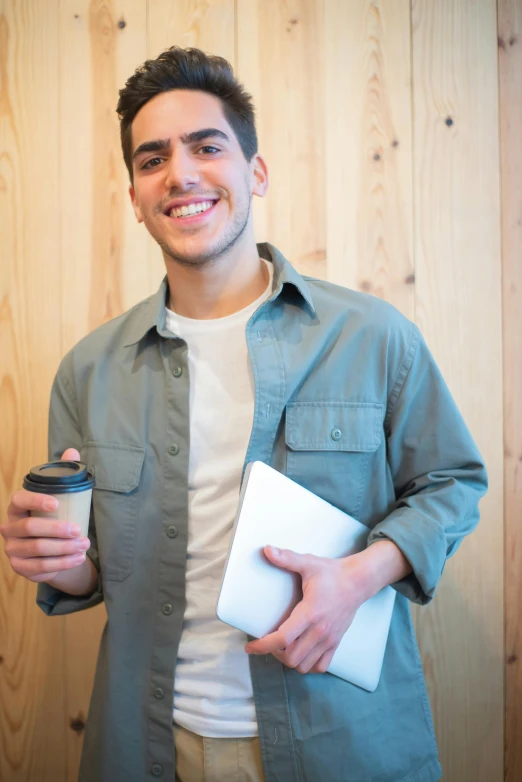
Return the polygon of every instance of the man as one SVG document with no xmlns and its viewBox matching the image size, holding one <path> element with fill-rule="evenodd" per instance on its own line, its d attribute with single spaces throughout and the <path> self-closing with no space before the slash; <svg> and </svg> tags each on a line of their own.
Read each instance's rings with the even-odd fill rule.
<svg viewBox="0 0 522 782">
<path fill-rule="evenodd" d="M 477 502 L 487 487 L 482 460 L 417 327 L 383 301 L 315 279 L 301 277 L 272 245 L 254 243 L 251 196 L 264 196 L 268 186 L 267 166 L 258 151 L 252 103 L 223 59 L 174 47 L 138 69 L 120 93 L 121 140 L 135 214 L 162 248 L 167 274 L 158 293 L 88 335 L 62 360 L 51 394 L 48 456 L 83 459 L 94 472 L 96 482 L 88 540 L 78 541 L 64 524 L 26 515 L 43 507 L 44 496 L 21 491 L 13 496 L 3 534 L 14 571 L 39 583 L 37 603 L 50 616 L 82 610 L 105 600 L 108 619 L 102 638 L 80 769 L 81 782 L 142 782 L 149 779 L 291 782 L 435 782 L 441 775 L 430 711 L 407 601 L 429 603 L 448 557 L 478 522 Z M 369 527 L 368 549 L 339 561 L 265 548 L 269 561 L 302 575 L 303 599 L 277 632 L 255 641 L 217 620 L 215 606 L 244 469 L 253 460 L 264 461 L 363 522 Z M 389 583 L 398 591 L 380 683 L 372 694 L 325 672 L 359 605 Z"/>
</svg>

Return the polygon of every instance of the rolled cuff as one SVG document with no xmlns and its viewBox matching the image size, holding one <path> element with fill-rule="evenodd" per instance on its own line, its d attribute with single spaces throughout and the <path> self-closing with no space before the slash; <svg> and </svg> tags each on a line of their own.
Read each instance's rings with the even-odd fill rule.
<svg viewBox="0 0 522 782">
<path fill-rule="evenodd" d="M 52 616 L 66 615 L 93 607 L 103 602 L 104 597 L 103 592 L 102 582 L 96 555 L 96 561 L 89 550 L 87 554 L 95 566 L 98 573 L 98 578 L 95 590 L 91 595 L 72 595 L 64 592 L 48 584 L 42 582 L 38 584 L 36 599 L 37 606 L 47 615 Z"/>
<path fill-rule="evenodd" d="M 390 540 L 397 545 L 412 567 L 413 573 L 392 585 L 398 592 L 413 602 L 423 605 L 429 603 L 433 598 L 437 584 L 442 574 L 448 554 L 446 535 L 440 524 L 416 510 L 409 508 L 398 508 L 372 529 L 368 537 L 368 546 L 379 540 Z"/>
</svg>

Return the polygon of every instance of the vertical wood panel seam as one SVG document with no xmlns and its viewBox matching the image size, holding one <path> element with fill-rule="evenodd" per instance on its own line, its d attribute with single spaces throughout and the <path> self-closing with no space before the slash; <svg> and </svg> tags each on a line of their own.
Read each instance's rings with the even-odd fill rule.
<svg viewBox="0 0 522 782">
<path fill-rule="evenodd" d="M 56 141 L 57 147 L 57 161 L 58 181 L 57 185 L 58 207 L 58 251 L 59 257 L 58 261 L 60 281 L 58 294 L 59 300 L 60 326 L 60 362 L 64 352 L 64 278 L 63 269 L 64 263 L 63 254 L 63 213 L 62 152 L 61 138 L 63 133 L 62 120 L 62 84 L 61 80 L 62 64 L 62 0 L 57 0 L 56 7 L 58 30 L 58 50 L 56 64 L 57 106 L 58 115 L 57 120 L 58 129 Z M 63 677 L 63 742 L 66 780 L 70 775 L 70 761 L 67 731 L 68 727 L 68 678 L 66 673 Z M 62 657 L 67 667 L 67 641 L 66 624 L 69 618 L 63 617 L 61 623 L 61 635 Z"/>
<path fill-rule="evenodd" d="M 62 101 L 61 66 L 62 62 L 61 57 L 61 37 L 62 27 L 61 23 L 62 15 L 62 0 L 58 0 L 57 6 L 58 36 L 57 79 L 58 127 L 57 141 L 58 147 L 57 163 L 58 173 L 58 191 L 59 211 L 58 244 L 59 258 L 58 262 L 60 278 L 59 297 L 60 327 L 60 357 L 62 357 L 64 352 L 63 306 L 64 301 L 63 258 L 62 206 L 63 202 L 62 181 L 62 146 L 61 142 L 62 130 Z"/>
<path fill-rule="evenodd" d="M 502 146 L 503 142 L 501 120 L 501 73 L 500 48 L 497 44 L 497 106 L 498 144 L 499 203 L 500 235 L 500 251 L 501 321 L 502 348 L 500 360 L 501 364 L 501 375 L 503 387 L 502 398 L 502 436 L 504 468 L 503 473 L 503 492 L 502 496 L 503 530 L 504 539 L 503 552 L 504 563 L 503 570 L 504 603 L 503 608 L 503 652 L 502 656 L 503 680 L 504 735 L 503 748 L 503 758 L 504 778 L 507 778 L 508 742 L 509 733 L 507 720 L 508 716 L 506 707 L 507 667 L 505 663 L 506 655 L 507 625 L 507 604 L 508 584 L 506 563 L 508 559 L 507 545 L 508 545 L 506 490 L 505 454 L 506 446 L 506 409 L 504 387 L 505 358 L 504 321 L 505 313 L 504 304 L 505 300 L 504 289 L 504 242 L 503 223 L 504 201 L 502 155 Z M 496 1 L 496 40 L 498 41 L 500 33 L 499 18 L 500 14 L 499 1 Z"/>
<path fill-rule="evenodd" d="M 413 269 L 414 282 L 413 287 L 413 322 L 417 322 L 416 264 L 417 229 L 416 220 L 416 194 L 415 190 L 416 174 L 415 133 L 414 62 L 414 52 L 413 47 L 414 43 L 413 28 L 413 0 L 410 0 L 409 5 L 410 41 L 410 129 L 411 147 L 410 151 L 411 157 L 411 219 L 412 223 L 411 244 L 411 249 L 412 255 L 411 262 Z"/>
<path fill-rule="evenodd" d="M 500 329 L 502 345 L 500 360 L 501 368 L 500 381 L 502 389 L 501 423 L 502 429 L 503 475 L 502 509 L 503 557 L 503 585 L 502 604 L 503 626 L 502 649 L 502 691 L 504 718 L 503 733 L 503 756 L 504 778 L 507 772 L 507 738 L 508 734 L 506 700 L 507 675 L 506 658 L 507 616 L 506 612 L 507 596 L 509 588 L 506 566 L 507 556 L 506 478 L 504 454 L 506 446 L 506 409 L 504 389 L 505 375 L 505 358 L 504 328 L 503 323 L 505 315 L 504 302 L 504 250 L 503 213 L 504 203 L 503 196 L 502 141 L 501 114 L 501 74 L 500 49 L 497 44 L 496 50 L 497 54 L 497 121 L 498 143 L 497 147 L 498 161 L 498 176 L 499 222 L 498 228 L 500 279 Z M 495 4 L 496 10 L 496 23 L 495 40 L 497 43 L 500 31 L 499 22 L 499 5 L 498 0 Z"/>
<path fill-rule="evenodd" d="M 146 20 L 146 58 L 149 59 L 150 57 L 150 0 L 145 0 L 145 4 L 146 8 L 145 12 Z"/>
<path fill-rule="evenodd" d="M 234 7 L 234 70 L 236 77 L 238 77 L 239 59 L 238 27 L 238 0 L 234 0 L 233 9 Z M 257 134 L 257 127 L 256 132 Z"/>
</svg>

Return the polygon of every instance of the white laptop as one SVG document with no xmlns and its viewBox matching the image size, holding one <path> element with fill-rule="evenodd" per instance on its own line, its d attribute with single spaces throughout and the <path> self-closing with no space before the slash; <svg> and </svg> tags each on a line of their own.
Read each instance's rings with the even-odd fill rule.
<svg viewBox="0 0 522 782">
<path fill-rule="evenodd" d="M 342 557 L 365 549 L 369 529 L 353 518 L 267 465 L 257 461 L 249 464 L 246 469 L 230 546 L 216 609 L 217 617 L 222 621 L 256 638 L 276 631 L 302 597 L 301 576 L 279 568 L 268 561 L 261 550 L 268 544 L 302 553 L 334 558 Z M 362 605 L 336 651 L 327 671 L 371 692 L 376 689 L 381 672 L 395 598 L 395 590 L 389 585 Z"/>
</svg>

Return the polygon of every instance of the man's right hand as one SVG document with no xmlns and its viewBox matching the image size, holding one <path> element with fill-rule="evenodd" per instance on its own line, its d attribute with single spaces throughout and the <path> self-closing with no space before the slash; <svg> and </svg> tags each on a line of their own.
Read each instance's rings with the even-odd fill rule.
<svg viewBox="0 0 522 782">
<path fill-rule="evenodd" d="M 54 509 L 56 505 L 49 507 L 48 502 L 55 503 L 54 498 L 44 494 L 37 493 L 22 489 L 13 494 L 7 511 L 8 517 L 7 524 L 0 526 L 0 533 L 5 539 L 5 551 L 14 572 L 33 582 L 45 582 L 52 581 L 62 572 L 82 565 L 86 557 L 85 551 L 91 546 L 88 538 L 80 537 L 81 531 L 78 525 L 37 516 L 38 511 L 47 512 Z M 79 461 L 80 455 L 77 450 L 70 448 L 63 453 L 62 459 Z"/>
</svg>

